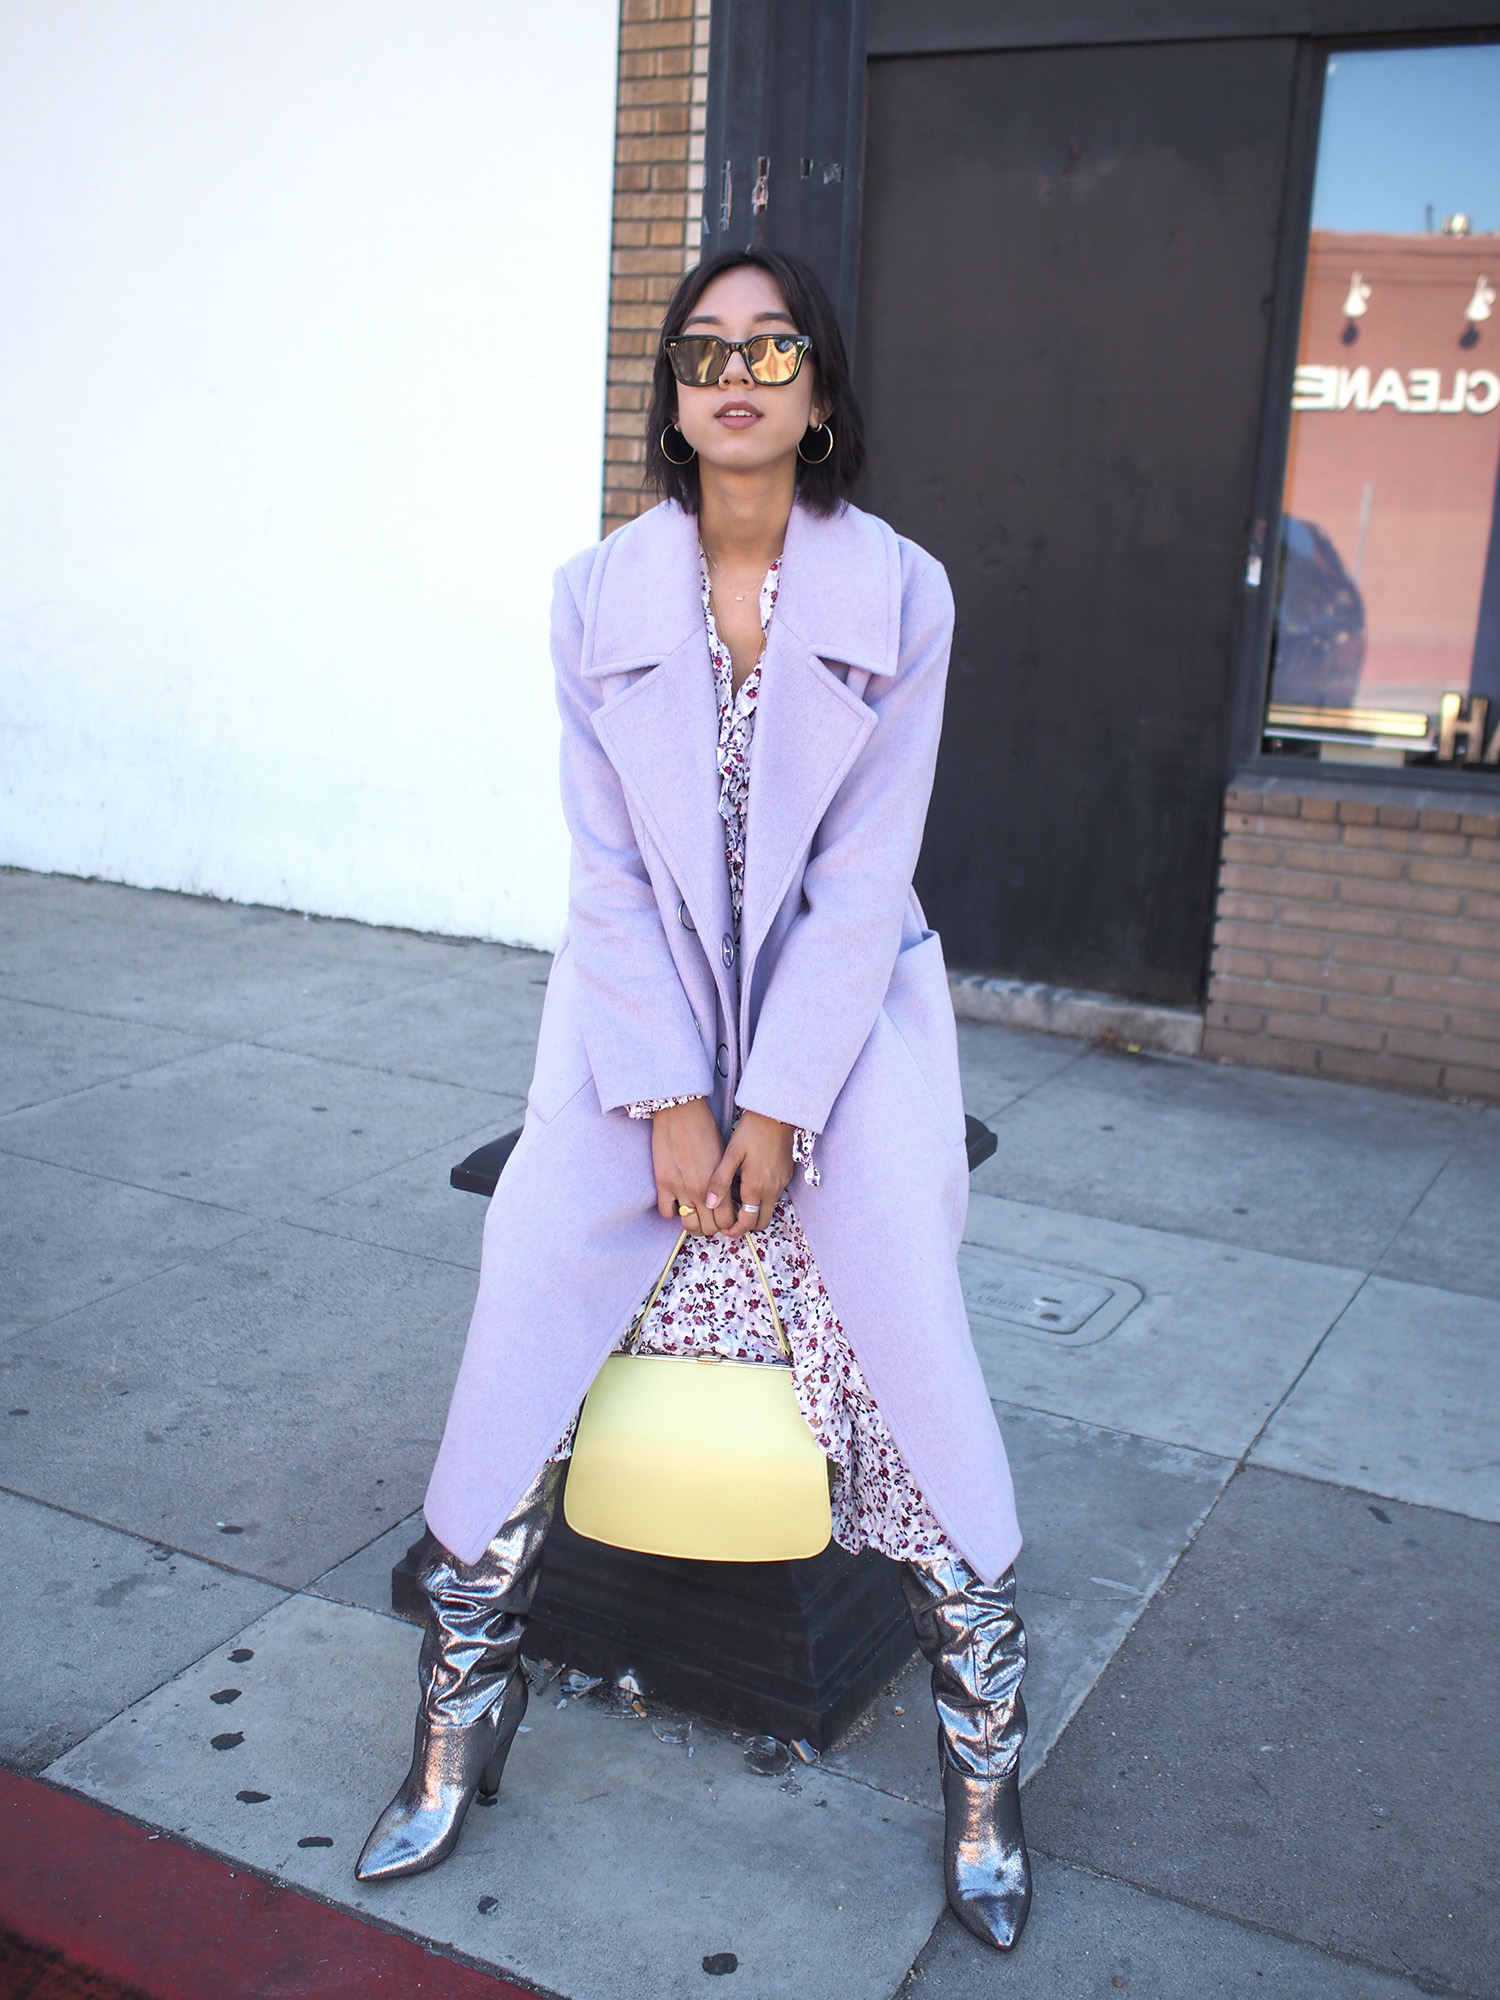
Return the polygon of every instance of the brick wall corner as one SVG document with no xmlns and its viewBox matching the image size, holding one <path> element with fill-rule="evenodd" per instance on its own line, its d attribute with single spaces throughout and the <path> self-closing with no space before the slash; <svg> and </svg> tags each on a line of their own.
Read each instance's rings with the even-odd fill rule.
<svg viewBox="0 0 1500 2000">
<path fill-rule="evenodd" d="M 1244 777 L 1228 788 L 1204 1043 L 1204 1055 L 1259 1067 L 1315 1074 L 1451 1097 L 1500 1100 L 1500 797 L 1360 785 L 1331 778 L 1293 780 Z"/>
<path fill-rule="evenodd" d="M 700 245 L 710 0 L 621 0 L 607 379 L 602 530 L 606 534 L 654 504 L 642 487 L 645 421 L 656 341 L 663 310 L 684 270 L 696 262 Z"/>
</svg>

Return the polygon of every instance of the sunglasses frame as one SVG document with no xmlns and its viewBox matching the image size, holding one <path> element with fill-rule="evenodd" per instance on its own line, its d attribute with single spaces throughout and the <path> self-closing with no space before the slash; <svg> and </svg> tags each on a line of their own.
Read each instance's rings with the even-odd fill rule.
<svg viewBox="0 0 1500 2000">
<path fill-rule="evenodd" d="M 675 379 L 683 386 L 714 388 L 720 386 L 732 356 L 736 353 L 742 354 L 753 384 L 760 387 L 784 387 L 794 381 L 813 343 L 811 337 L 802 335 L 761 334 L 744 341 L 728 341 L 719 336 L 703 334 L 681 334 L 666 338 L 663 342 Z M 723 363 L 717 378 L 713 382 L 704 383 L 683 375 L 677 365 L 676 350 L 679 343 L 688 340 L 714 341 L 726 350 Z M 779 381 L 765 382 L 756 375 L 747 350 L 759 340 L 779 341 L 792 339 L 798 348 L 797 357 L 791 373 Z"/>
</svg>

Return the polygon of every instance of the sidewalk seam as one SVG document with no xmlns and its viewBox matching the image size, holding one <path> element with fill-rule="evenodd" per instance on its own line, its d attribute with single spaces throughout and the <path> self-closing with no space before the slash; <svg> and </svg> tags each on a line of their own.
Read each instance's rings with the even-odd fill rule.
<svg viewBox="0 0 1500 2000">
<path fill-rule="evenodd" d="M 1132 1220 L 1083 1208 L 1062 1208 L 1001 1192 L 976 1184 L 971 1193 L 1004 1202 L 1031 1215 L 1056 1216 L 1185 1241 L 1211 1244 L 1250 1255 L 1359 1278 L 1362 1283 L 1376 1273 L 1361 1266 L 1333 1264 L 1289 1250 L 1268 1250 L 1242 1240 L 1179 1227 L 1169 1228 L 1162 1224 Z M 1097 1271 L 1097 1267 L 1071 1264 L 1059 1257 L 1053 1260 L 1065 1268 Z M 987 1160 L 974 1170 L 976 1176 L 983 1175 L 993 1162 Z"/>
<path fill-rule="evenodd" d="M 407 1257 L 444 1268 L 466 1272 L 477 1279 L 479 1265 L 463 1263 L 427 1252 L 380 1242 L 371 1238 L 354 1236 L 286 1216 L 280 1216 L 266 1219 L 282 1226 L 335 1241 L 349 1243 L 363 1249 Z"/>
<path fill-rule="evenodd" d="M 1084 1043 L 1065 1061 L 1047 1075 L 1018 1090 L 996 1110 L 974 1114 L 984 1122 L 1000 1119 L 1038 1090 L 1066 1074 L 1092 1052 L 1092 1044 Z M 999 1025 L 986 1023 L 965 1023 L 978 1026 Z M 1070 1038 L 1057 1037 L 1061 1040 Z"/>
<path fill-rule="evenodd" d="M 44 1098 L 10 1106 L 0 1114 L 0 1125 L 21 1113 L 62 1104 L 109 1084 L 122 1084 L 128 1079 L 147 1076 L 170 1065 L 225 1047 L 234 1046 L 233 1041 L 217 1041 L 207 1037 L 193 1037 L 189 1031 L 155 1028 L 155 1032 L 177 1033 L 201 1041 L 202 1046 L 189 1052 L 165 1057 L 159 1062 L 147 1063 L 136 1068 L 113 1071 L 88 1083 Z M 16 1005 L 46 1006 L 50 1003 L 18 999 L 13 995 L 0 995 L 1 999 Z M 108 1018 L 80 1014 L 73 1010 L 54 1008 L 72 1018 Z"/>
<path fill-rule="evenodd" d="M 1371 1264 L 1371 1275 L 1376 1274 L 1380 1263 L 1390 1250 L 1416 1211 L 1426 1199 L 1461 1150 L 1456 1141 L 1453 1147 L 1436 1170 L 1429 1182 L 1414 1199 Z"/>
<path fill-rule="evenodd" d="M 1324 1331 L 1307 1355 L 1291 1381 L 1248 1443 L 1236 1466 L 1236 1472 L 1246 1469 L 1257 1446 L 1278 1413 L 1295 1391 L 1333 1333 L 1354 1306 L 1371 1280 L 1371 1274 L 1367 1272 L 1352 1295 Z M 1314 1482 L 1332 1484 L 1338 1482 Z"/>
<path fill-rule="evenodd" d="M 23 1334 L 56 1326 L 79 1313 L 93 1310 L 103 1301 L 126 1297 L 129 1292 L 199 1262 L 199 1255 L 181 1258 L 96 1294 L 95 1298 L 81 1301 L 47 1318 L 17 1321 L 7 1331 L 0 1331 L 0 1344 Z M 243 1217 L 249 1226 L 225 1237 L 209 1248 L 213 1252 L 241 1242 L 266 1226 L 267 1219 L 248 1216 L 242 1211 L 220 1208 L 219 1213 Z M 61 1171 L 77 1171 L 89 1178 L 105 1180 L 112 1185 L 131 1187 L 143 1192 L 157 1192 L 133 1183 L 116 1181 L 107 1176 L 90 1176 L 83 1170 L 64 1168 Z M 30 1160 L 30 1156 L 11 1154 L 0 1148 L 0 1157 L 28 1159 L 29 1163 L 50 1166 L 56 1163 Z M 167 1198 L 191 1200 L 191 1197 L 174 1197 L 169 1194 Z M 216 1207 L 208 1203 L 197 1203 L 204 1207 Z"/>
<path fill-rule="evenodd" d="M 0 1483 L 0 1494 L 34 1505 L 46 1508 L 83 1523 L 125 1536 L 151 1549 L 161 1549 L 243 1580 L 255 1582 L 277 1591 L 285 1598 L 308 1594 L 306 1587 L 235 1566 L 157 1537 L 145 1535 L 141 1531 L 4 1483 Z"/>
<path fill-rule="evenodd" d="M 1376 1975 L 1396 1978 L 1445 2000 L 1492 2000 L 1489 1995 L 1431 1980 L 1408 1969 L 1359 1956 L 1332 1945 L 1322 1944 L 1263 1921 L 1227 1911 L 1164 1888 L 1110 1872 L 1033 1845 L 1030 1851 L 1050 1862 L 1154 1898 L 1324 1956 Z"/>
<path fill-rule="evenodd" d="M 0 975 L 0 998 L 51 1009 L 74 1017 L 104 1020 L 127 1026 L 144 1026 L 167 1032 L 189 1034 L 193 1031 L 179 1028 L 172 1023 L 135 1015 L 125 1016 L 98 1010 L 69 1007 L 59 1002 L 37 998 L 27 992 L 10 990 L 12 983 Z M 307 1022 L 321 1020 L 332 1014 L 403 997 L 455 974 L 452 968 L 416 978 L 410 985 L 402 985 L 370 999 L 334 1002 L 327 1008 L 306 1017 Z M 532 948 L 498 945 L 486 940 L 459 940 L 428 933 L 407 933 L 443 944 L 474 943 L 486 949 L 532 956 Z M 345 922 L 357 925 L 363 931 L 379 930 L 383 927 L 362 924 L 356 919 L 324 919 L 329 922 Z M 229 1044 L 245 1041 L 249 1036 L 232 1034 L 224 1039 Z M 275 912 L 279 915 L 299 914 L 292 912 Z M 184 892 L 167 891 L 159 893 L 180 894 Z"/>
<path fill-rule="evenodd" d="M 413 1071 L 393 1068 L 385 1064 L 356 1061 L 350 1058 L 289 1048 L 245 1036 L 236 1046 L 251 1047 L 268 1053 L 319 1062 L 365 1074 L 382 1075 L 435 1087 L 470 1091 L 476 1094 L 525 1104 L 527 1091 L 498 1091 L 477 1083 L 457 1083 L 451 1079 L 425 1076 Z"/>
</svg>

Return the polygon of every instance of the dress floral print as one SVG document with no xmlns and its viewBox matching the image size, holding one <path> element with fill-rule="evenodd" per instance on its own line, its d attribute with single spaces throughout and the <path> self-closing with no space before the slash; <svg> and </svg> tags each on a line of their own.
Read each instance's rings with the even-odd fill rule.
<svg viewBox="0 0 1500 2000">
<path fill-rule="evenodd" d="M 869 1546 L 898 1561 L 928 1561 L 954 1552 L 925 1502 L 871 1395 L 797 1219 L 789 1187 L 755 1239 L 791 1347 L 798 1405 L 820 1448 L 833 1463 L 832 1522 L 835 1540 L 853 1552 Z M 689 1236 L 647 1313 L 632 1325 L 638 1351 L 664 1355 L 714 1354 L 727 1359 L 775 1364 L 783 1358 L 753 1258 L 743 1241 Z M 702 598 L 719 711 L 717 758 L 735 941 L 740 937 L 751 757 L 764 653 L 735 693 L 731 657 L 716 628 L 706 563 L 702 574 Z M 782 565 L 779 558 L 768 571 L 759 597 L 762 632 L 767 631 L 776 603 Z M 794 1151 L 807 1179 L 815 1181 L 812 1133 L 797 1133 Z M 643 1117 L 682 1098 L 630 1105 L 630 1116 Z M 553 1456 L 563 1459 L 571 1450 L 571 1432 Z"/>
</svg>

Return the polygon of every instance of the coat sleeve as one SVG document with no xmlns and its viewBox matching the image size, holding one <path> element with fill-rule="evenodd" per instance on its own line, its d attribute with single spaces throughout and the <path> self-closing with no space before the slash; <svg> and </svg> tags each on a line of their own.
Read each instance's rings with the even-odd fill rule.
<svg viewBox="0 0 1500 2000">
<path fill-rule="evenodd" d="M 602 1108 L 609 1111 L 643 1101 L 710 1094 L 714 1071 L 667 942 L 656 899 L 619 779 L 592 726 L 591 684 L 580 674 L 583 622 L 576 579 L 571 563 L 557 574 L 553 600 L 552 649 L 562 727 L 561 788 L 563 811 L 572 838 L 568 938 L 581 1000 L 582 1034 Z"/>
<path fill-rule="evenodd" d="M 876 726 L 819 824 L 803 877 L 804 902 L 780 949 L 758 1015 L 752 1049 L 735 1093 L 738 1105 L 796 1126 L 820 1132 L 876 1021 L 898 953 L 934 777 L 953 624 L 952 595 L 940 563 L 903 543 L 904 579 L 898 672 L 872 681 L 864 699 L 877 715 Z"/>
</svg>

